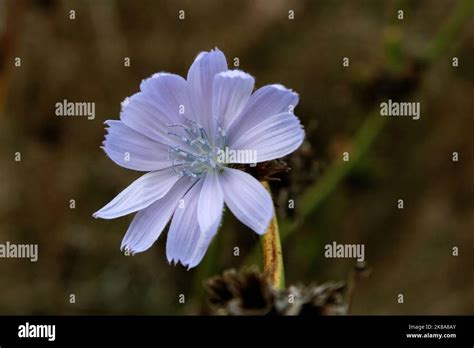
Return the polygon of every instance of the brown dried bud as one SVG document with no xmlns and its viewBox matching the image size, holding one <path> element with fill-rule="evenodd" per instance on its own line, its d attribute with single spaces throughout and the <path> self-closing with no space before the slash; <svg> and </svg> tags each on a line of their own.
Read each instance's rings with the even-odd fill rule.
<svg viewBox="0 0 474 348">
<path fill-rule="evenodd" d="M 205 285 L 210 295 L 209 302 L 211 307 L 215 314 L 239 315 L 340 315 L 347 314 L 348 307 L 345 301 L 345 284 L 330 282 L 317 286 L 292 286 L 282 291 L 275 290 L 269 285 L 264 275 L 254 269 L 237 273 L 234 269 L 223 272 L 223 276 L 216 276 L 209 279 Z"/>
<path fill-rule="evenodd" d="M 239 164 L 236 168 L 244 171 L 248 173 L 253 176 L 260 181 L 270 181 L 281 180 L 276 175 L 283 172 L 289 172 L 290 168 L 287 163 L 279 159 L 275 160 L 268 161 L 266 162 L 258 163 L 254 166 L 246 164 Z"/>
<path fill-rule="evenodd" d="M 209 302 L 211 307 L 217 314 L 242 315 L 263 315 L 268 313 L 272 306 L 273 302 L 273 295 L 267 282 L 263 275 L 254 269 L 244 272 L 238 273 L 233 269 L 224 271 L 223 275 L 210 278 L 206 283 L 206 287 L 210 295 Z"/>
</svg>

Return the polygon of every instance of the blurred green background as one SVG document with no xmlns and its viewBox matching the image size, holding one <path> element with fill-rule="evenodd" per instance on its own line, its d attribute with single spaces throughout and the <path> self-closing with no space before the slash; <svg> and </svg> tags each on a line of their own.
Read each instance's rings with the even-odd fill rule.
<svg viewBox="0 0 474 348">
<path fill-rule="evenodd" d="M 285 159 L 293 169 L 272 186 L 282 227 L 287 284 L 348 280 L 355 261 L 324 258 L 325 243 L 364 243 L 371 275 L 357 282 L 350 311 L 355 314 L 474 314 L 474 161 L 473 133 L 474 87 L 474 24 L 467 5 L 450 18 L 460 4 L 456 1 L 309 1 L 264 0 L 252 1 L 13 1 L 0 0 L 0 242 L 39 243 L 39 262 L 17 259 L 0 259 L 0 314 L 206 314 L 205 298 L 201 284 L 210 275 L 258 262 L 258 237 L 228 214 L 202 265 L 190 271 L 166 264 L 164 234 L 148 252 L 129 257 L 120 254 L 120 242 L 133 216 L 108 221 L 92 219 L 91 215 L 141 174 L 116 166 L 99 148 L 105 134 L 103 120 L 119 118 L 120 101 L 138 91 L 141 80 L 160 70 L 185 75 L 197 52 L 217 47 L 224 51 L 230 64 L 238 56 L 241 69 L 255 75 L 257 88 L 269 83 L 281 83 L 301 94 L 296 112 L 306 129 L 306 141 L 297 152 Z M 421 101 L 421 119 L 401 118 L 382 119 L 377 113 L 380 100 Z M 54 116 L 55 104 L 63 100 L 96 102 L 96 120 Z M 350 152 L 350 163 L 341 162 L 344 151 Z M 350 67 L 342 67 L 342 57 L 350 57 Z M 295 199 L 295 209 L 287 209 L 287 199 Z M 404 199 L 405 209 L 397 209 L 397 199 Z M 453 151 L 459 152 L 459 162 L 451 162 Z M 178 294 L 186 295 L 186 304 L 178 303 Z M 404 10 L 404 20 L 397 20 L 397 10 Z M 76 10 L 76 20 L 69 20 L 69 10 Z M 21 67 L 14 67 L 14 57 L 21 57 Z M 22 162 L 14 162 L 15 152 L 21 152 Z M 452 67 L 453 56 L 459 57 L 459 67 Z M 178 19 L 178 10 L 185 10 L 185 20 Z M 124 56 L 131 59 L 131 67 L 124 67 Z M 459 257 L 451 256 L 454 246 L 459 247 Z M 69 303 L 69 294 L 76 294 L 76 304 Z M 404 305 L 397 302 L 397 294 L 404 294 Z M 76 209 L 69 209 L 70 199 L 76 200 Z M 287 19 L 289 10 L 294 11 L 295 20 Z M 232 254 L 236 246 L 241 249 L 238 258 Z M 441 40 L 433 41 L 441 30 Z"/>
</svg>

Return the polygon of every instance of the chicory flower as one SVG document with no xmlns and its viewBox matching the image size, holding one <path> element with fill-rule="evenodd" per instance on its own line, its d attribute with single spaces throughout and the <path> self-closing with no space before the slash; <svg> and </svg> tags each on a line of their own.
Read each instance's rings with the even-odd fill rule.
<svg viewBox="0 0 474 348">
<path fill-rule="evenodd" d="M 267 85 L 253 92 L 255 82 L 253 76 L 238 70 L 229 70 L 224 55 L 219 49 L 198 54 L 189 70 L 187 80 L 175 74 L 158 73 L 142 82 L 138 93 L 126 99 L 122 104 L 120 120 L 107 120 L 108 131 L 103 146 L 104 151 L 114 162 L 123 167 L 138 171 L 147 172 L 115 197 L 111 202 L 92 215 L 97 218 L 111 219 L 137 212 L 122 241 L 121 248 L 136 253 L 146 251 L 158 238 L 171 219 L 166 245 L 167 260 L 192 268 L 200 263 L 220 224 L 224 205 L 244 224 L 260 235 L 265 233 L 273 214 L 273 203 L 270 195 L 258 180 L 247 173 L 235 168 L 236 163 L 256 163 L 276 159 L 289 154 L 300 146 L 304 138 L 304 132 L 298 118 L 292 112 L 298 101 L 298 94 L 280 85 Z"/>
</svg>

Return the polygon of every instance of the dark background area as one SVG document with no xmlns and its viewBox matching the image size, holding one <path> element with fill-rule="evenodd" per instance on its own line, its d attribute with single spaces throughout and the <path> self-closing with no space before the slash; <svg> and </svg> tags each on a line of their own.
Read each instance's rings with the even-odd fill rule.
<svg viewBox="0 0 474 348">
<path fill-rule="evenodd" d="M 306 130 L 306 141 L 300 149 L 286 159 L 292 169 L 272 185 L 285 239 L 283 243 L 287 284 L 348 280 L 355 261 L 324 258 L 325 243 L 364 243 L 371 274 L 357 283 L 352 301 L 351 314 L 474 314 L 474 189 L 473 136 L 474 84 L 474 22 L 470 16 L 426 68 L 417 68 L 427 49 L 459 2 L 455 1 L 309 1 L 264 0 L 252 1 L 0 1 L 0 243 L 39 243 L 39 260 L 0 259 L 0 314 L 193 314 L 205 312 L 204 279 L 228 268 L 237 268 L 259 261 L 250 255 L 258 243 L 257 236 L 228 214 L 202 265 L 190 271 L 166 264 L 165 233 L 149 251 L 128 258 L 120 253 L 120 242 L 133 216 L 108 221 L 92 219 L 91 215 L 141 174 L 117 166 L 99 149 L 105 133 L 102 121 L 119 118 L 120 101 L 138 91 L 140 81 L 161 70 L 184 75 L 198 52 L 218 47 L 225 53 L 230 66 L 238 56 L 241 68 L 256 77 L 256 87 L 278 82 L 300 93 L 300 102 L 295 110 Z M 421 119 L 401 118 L 383 119 L 374 113 L 383 99 L 421 102 Z M 55 104 L 64 100 L 96 102 L 96 118 L 55 116 Z M 345 150 L 351 155 L 351 168 L 347 171 L 341 161 Z M 298 228 L 285 232 L 285 226 L 299 220 Z M 295 209 L 287 209 L 288 198 L 295 200 Z M 343 57 L 350 57 L 350 67 L 342 67 Z M 186 304 L 178 303 L 178 294 L 186 295 Z M 397 10 L 404 10 L 404 20 L 397 20 Z M 21 67 L 14 67 L 14 57 L 21 57 Z M 124 57 L 131 57 L 131 67 L 124 67 Z M 452 57 L 459 57 L 459 67 L 452 67 Z M 459 152 L 459 162 L 452 162 L 452 152 Z M 397 199 L 404 199 L 404 209 L 397 209 Z M 452 256 L 452 247 L 459 247 L 459 257 Z M 69 303 L 69 294 L 76 294 L 76 304 Z M 397 303 L 397 294 L 404 294 L 404 304 Z M 179 10 L 185 10 L 185 20 L 178 20 Z M 232 255 L 235 246 L 240 247 L 240 257 Z M 69 200 L 76 200 L 76 209 L 69 209 Z M 21 162 L 14 162 L 16 152 L 21 152 Z M 69 10 L 75 10 L 76 19 L 69 19 Z M 295 20 L 288 20 L 289 11 L 294 10 Z M 354 155 L 366 145 L 367 151 Z"/>
</svg>

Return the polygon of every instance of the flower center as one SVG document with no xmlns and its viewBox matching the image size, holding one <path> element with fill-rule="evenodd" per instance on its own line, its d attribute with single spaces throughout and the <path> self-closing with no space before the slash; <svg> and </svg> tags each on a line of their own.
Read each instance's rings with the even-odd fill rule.
<svg viewBox="0 0 474 348">
<path fill-rule="evenodd" d="M 219 162 L 218 157 L 219 152 L 225 147 L 225 134 L 220 125 L 217 129 L 214 141 L 213 142 L 204 128 L 196 122 L 187 118 L 183 117 L 183 123 L 178 123 L 168 124 L 169 127 L 175 127 L 181 129 L 180 133 L 174 132 L 168 132 L 169 135 L 176 136 L 182 144 L 177 146 L 170 146 L 169 151 L 169 155 L 174 171 L 180 176 L 188 176 L 194 178 L 199 178 L 203 176 L 211 170 L 221 171 L 224 167 L 224 163 Z"/>
</svg>

